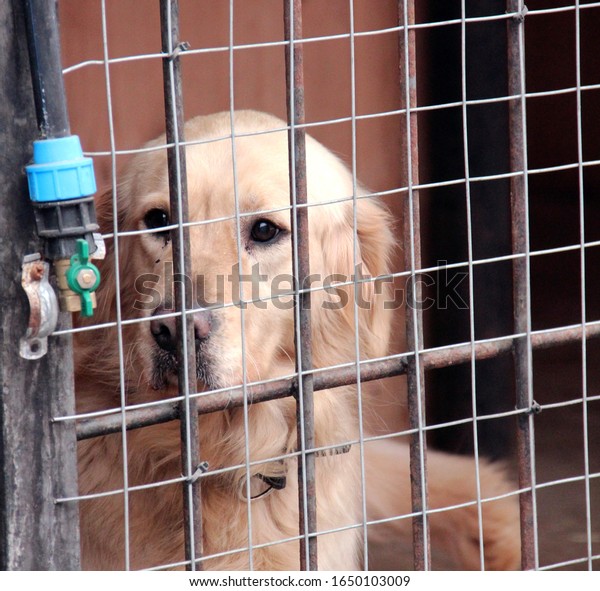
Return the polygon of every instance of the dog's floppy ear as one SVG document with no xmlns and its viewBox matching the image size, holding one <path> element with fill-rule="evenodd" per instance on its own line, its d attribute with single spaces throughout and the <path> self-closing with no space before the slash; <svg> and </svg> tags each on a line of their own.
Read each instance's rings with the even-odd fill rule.
<svg viewBox="0 0 600 591">
<path fill-rule="evenodd" d="M 357 310 L 360 338 L 360 352 L 362 358 L 372 358 L 387 355 L 392 317 L 389 310 L 385 308 L 384 303 L 390 301 L 391 281 L 373 279 L 389 273 L 389 263 L 394 242 L 391 213 L 375 199 L 361 197 L 356 202 L 356 250 L 354 246 L 354 203 L 345 202 L 342 216 L 331 216 L 331 223 L 323 233 L 321 245 L 325 274 L 338 275 L 340 280 L 344 277 L 346 283 L 356 276 L 359 282 L 358 293 L 354 284 L 336 287 L 338 306 L 332 307 L 322 301 L 312 313 L 320 315 L 318 321 L 313 323 L 314 330 L 322 331 L 318 340 L 331 350 L 339 352 L 345 362 L 354 355 L 354 340 L 347 337 L 355 332 L 355 314 Z"/>
<path fill-rule="evenodd" d="M 115 249 L 115 240 L 113 236 L 115 231 L 114 218 L 114 201 L 118 198 L 111 187 L 96 195 L 95 200 L 96 214 L 101 233 L 111 236 L 105 239 L 106 253 L 104 260 L 94 261 L 101 273 L 101 282 L 97 292 L 98 304 L 94 317 L 94 323 L 114 321 L 116 314 L 116 273 L 114 253 Z M 121 248 L 119 267 L 122 289 L 121 297 L 122 303 L 131 295 L 131 289 L 123 289 L 124 280 L 131 277 L 133 273 L 130 258 L 127 254 L 127 239 L 121 238 L 120 242 Z M 117 214 L 117 230 L 126 230 L 126 221 L 120 208 Z M 118 187 L 119 199 L 123 198 L 129 188 L 122 182 Z"/>
<path fill-rule="evenodd" d="M 373 279 L 390 273 L 390 260 L 394 243 L 394 237 L 392 229 L 392 217 L 388 210 L 375 198 L 362 198 L 357 201 L 357 230 L 359 263 L 360 267 L 358 275 L 368 280 L 361 285 L 362 296 L 359 308 L 361 337 L 361 345 L 365 348 L 365 357 L 378 357 L 387 355 L 392 318 L 389 310 L 383 305 L 391 300 L 391 281 Z"/>
<path fill-rule="evenodd" d="M 117 199 L 117 195 L 111 186 L 95 196 L 95 206 L 98 223 L 100 226 L 100 231 L 104 234 L 112 234 L 114 231 L 114 217 L 113 202 Z M 119 210 L 118 215 L 118 229 L 124 229 L 124 222 L 123 215 Z M 120 194 L 127 188 L 121 183 L 116 191 Z"/>
</svg>

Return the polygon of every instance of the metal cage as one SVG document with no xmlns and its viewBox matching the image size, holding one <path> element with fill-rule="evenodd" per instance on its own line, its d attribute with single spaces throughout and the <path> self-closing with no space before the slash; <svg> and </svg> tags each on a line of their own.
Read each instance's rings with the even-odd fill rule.
<svg viewBox="0 0 600 591">
<path fill-rule="evenodd" d="M 362 431 L 362 384 L 395 376 L 406 375 L 408 423 L 384 437 L 409 437 L 412 514 L 394 518 L 412 518 L 414 569 L 431 569 L 427 483 L 427 442 L 446 445 L 445 432 L 467 437 L 477 465 L 482 455 L 507 456 L 513 441 L 519 482 L 511 494 L 520 498 L 522 569 L 593 568 L 597 565 L 597 461 L 592 422 L 597 420 L 600 395 L 593 379 L 598 349 L 592 339 L 600 334 L 594 268 L 600 242 L 594 193 L 599 162 L 592 134 L 586 132 L 586 108 L 595 113 L 600 82 L 588 73 L 596 44 L 588 31 L 600 14 L 600 2 L 535 2 L 527 8 L 521 0 L 452 3 L 445 7 L 405 0 L 395 3 L 396 21 L 380 29 L 357 29 L 355 23 L 356 1 L 339 2 L 348 18 L 345 32 L 311 37 L 304 33 L 302 0 L 277 2 L 284 14 L 283 39 L 237 44 L 233 29 L 240 3 L 228 2 L 227 43 L 195 47 L 183 33 L 186 4 L 171 0 L 160 2 L 161 51 L 110 57 L 110 1 L 96 2 L 96 23 L 64 21 L 64 37 L 71 43 L 80 25 L 101 31 L 102 55 L 70 64 L 63 71 L 67 83 L 93 70 L 104 79 L 110 150 L 90 152 L 104 159 L 104 170 L 116 194 L 120 158 L 143 150 L 119 149 L 115 127 L 124 125 L 110 85 L 114 67 L 150 62 L 162 64 L 171 210 L 174 234 L 174 274 L 190 270 L 189 230 L 184 123 L 185 64 L 195 56 L 219 55 L 228 66 L 228 110 L 236 109 L 236 68 L 241 55 L 263 49 L 285 52 L 285 78 L 295 278 L 296 372 L 290 376 L 201 393 L 195 392 L 189 372 L 195 365 L 194 302 L 184 283 L 175 283 L 176 316 L 180 334 L 179 397 L 149 404 L 128 405 L 124 371 L 123 327 L 136 321 L 122 319 L 119 310 L 119 276 L 117 272 L 117 315 L 113 323 L 72 329 L 67 319 L 51 338 L 49 360 L 17 364 L 13 335 L 22 330 L 22 313 L 11 316 L 10 307 L 20 298 L 13 285 L 2 289 L 4 331 L 2 439 L 2 564 L 4 568 L 78 568 L 79 539 L 76 529 L 78 503 L 112 494 L 123 496 L 125 540 L 128 544 L 128 498 L 141 488 L 129 486 L 127 472 L 127 431 L 175 420 L 180 420 L 185 534 L 185 562 L 155 565 L 151 568 L 203 568 L 201 500 L 202 480 L 197 416 L 235 407 L 247 406 L 293 395 L 297 402 L 300 523 L 297 536 L 273 543 L 297 541 L 303 570 L 317 570 L 319 527 L 316 519 L 315 460 L 319 451 L 314 442 L 313 398 L 321 390 L 356 383 L 360 425 L 360 448 L 371 438 Z M 349 159 L 355 185 L 355 215 L 360 126 L 379 119 L 392 122 L 401 156 L 396 168 L 401 184 L 368 194 L 389 201 L 402 224 L 402 262 L 388 278 L 407 283 L 410 302 L 421 302 L 430 295 L 421 278 L 464 275 L 460 290 L 468 306 L 457 316 L 437 305 L 430 310 L 414 305 L 406 308 L 406 348 L 383 358 L 362 360 L 357 342 L 354 363 L 314 369 L 311 358 L 310 289 L 300 288 L 309 274 L 304 134 L 334 125 L 349 125 Z M 61 384 L 72 382 L 69 339 L 79 331 L 116 329 L 120 367 L 120 407 L 77 414 L 73 402 Z M 318 120 L 307 118 L 305 83 L 310 64 L 305 54 L 333 41 L 348 43 L 348 116 Z M 582 484 L 585 524 L 579 555 L 549 560 L 541 550 L 539 492 L 570 483 Z M 535 459 L 545 452 L 536 443 L 536 422 L 545 410 L 580 409 L 582 473 L 540 479 Z M 85 496 L 76 493 L 75 441 L 121 433 L 124 464 L 122 488 Z M 357 107 L 357 55 L 376 36 L 395 37 L 398 49 L 395 63 L 387 55 L 385 65 L 397 72 L 396 106 L 367 113 Z M 579 297 L 568 301 L 578 313 L 558 314 L 553 325 L 536 322 L 536 306 L 545 300 L 535 267 L 538 261 L 569 254 Z M 575 239 L 537 248 L 535 241 L 544 220 L 532 212 L 552 179 L 561 174 L 569 175 L 566 191 L 576 212 Z M 557 25 L 569 25 L 574 81 L 552 80 L 553 88 L 540 89 L 531 73 L 543 60 L 529 61 L 527 35 L 555 37 Z M 542 133 L 536 102 L 565 98 L 573 102 L 562 122 L 575 138 L 567 160 L 549 165 L 540 159 L 540 141 L 531 138 Z M 571 370 L 578 380 L 575 391 L 558 400 L 547 398 L 534 383 L 538 350 L 579 350 Z M 14 30 L 12 59 L 3 60 L 4 71 L 16 74 L 23 30 Z M 367 528 L 378 525 L 363 513 L 363 521 L 350 526 L 364 531 L 364 551 L 368 557 Z M 458 415 L 448 411 L 448 387 L 465 393 L 457 397 Z M 117 264 L 122 233 L 116 220 L 111 237 Z M 26 484 L 41 463 L 45 479 L 42 487 Z M 0 172 L 19 186 L 18 162 Z M 28 91 L 21 75 L 21 94 L 11 99 L 18 113 Z M 0 10 L 21 20 L 21 10 L 15 2 Z M 42 421 L 15 421 L 21 409 Z M 33 525 L 37 504 L 43 505 L 41 528 Z M 61 0 L 66 19 L 78 9 Z M 245 548 L 231 548 L 229 552 L 249 551 L 252 569 L 252 544 Z M 248 540 L 252 540 L 250 504 L 248 500 Z M 233 218 L 239 227 L 242 216 L 237 203 Z M 461 366 L 461 375 L 439 373 Z M 53 343 L 64 343 L 65 351 L 52 351 Z M 479 490 L 474 505 L 486 503 Z M 552 126 L 551 106 L 544 111 Z M 15 259 L 2 266 L 15 270 Z M 32 399 L 22 407 L 23 392 Z M 130 566 L 127 548 L 123 565 Z"/>
</svg>

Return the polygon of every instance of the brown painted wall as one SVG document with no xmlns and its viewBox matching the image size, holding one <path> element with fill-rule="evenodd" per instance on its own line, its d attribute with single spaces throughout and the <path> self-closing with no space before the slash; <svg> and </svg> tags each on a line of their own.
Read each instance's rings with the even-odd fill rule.
<svg viewBox="0 0 600 591">
<path fill-rule="evenodd" d="M 116 147 L 120 150 L 136 148 L 163 130 L 162 66 L 159 56 L 148 59 L 110 65 L 110 75 Z M 350 43 L 347 38 L 307 44 L 305 51 L 306 100 L 307 120 L 311 122 L 351 116 Z M 275 46 L 235 50 L 234 55 L 234 99 L 236 108 L 254 108 L 285 117 L 284 47 Z M 393 33 L 356 39 L 356 107 L 358 115 L 399 108 L 397 68 L 389 66 L 397 60 L 397 36 Z M 93 65 L 68 73 L 66 79 L 72 130 L 81 135 L 86 151 L 106 151 L 110 149 L 103 65 Z M 111 58 L 144 54 L 157 54 L 161 49 L 157 3 L 137 0 L 120 0 L 107 3 L 108 53 Z M 225 51 L 186 56 L 183 62 L 185 118 L 230 109 L 229 52 Z M 397 135 L 398 118 L 386 117 L 358 124 L 358 177 L 375 191 L 399 186 L 400 155 Z M 90 59 L 103 59 L 100 1 L 79 2 L 64 0 L 60 4 L 64 63 L 66 67 Z M 193 49 L 216 47 L 227 48 L 229 41 L 229 2 L 225 0 L 182 0 L 181 5 L 182 39 L 188 41 Z M 235 3 L 234 24 L 235 45 L 279 41 L 283 39 L 282 1 L 278 0 L 255 0 Z M 350 28 L 348 0 L 306 0 L 303 29 L 306 37 L 347 34 Z M 396 26 L 397 1 L 377 0 L 375 9 L 369 0 L 355 2 L 355 31 L 362 31 Z M 351 130 L 349 122 L 316 128 L 312 134 L 349 162 L 351 157 Z M 97 164 L 99 179 L 107 181 L 111 160 L 99 158 Z"/>
</svg>

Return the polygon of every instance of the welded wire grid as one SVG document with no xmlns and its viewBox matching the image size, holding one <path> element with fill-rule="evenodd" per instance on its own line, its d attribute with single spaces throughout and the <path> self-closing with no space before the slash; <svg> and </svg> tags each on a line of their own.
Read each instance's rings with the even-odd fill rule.
<svg viewBox="0 0 600 591">
<path fill-rule="evenodd" d="M 129 507 L 132 492 L 180 482 L 186 499 L 186 556 L 184 562 L 151 565 L 158 569 L 178 567 L 201 568 L 206 559 L 247 551 L 250 569 L 253 565 L 253 550 L 297 540 L 303 569 L 318 568 L 317 537 L 331 532 L 319 529 L 316 517 L 314 478 L 315 452 L 340 446 L 315 447 L 312 431 L 312 391 L 356 383 L 360 425 L 358 441 L 347 442 L 360 447 L 362 486 L 362 520 L 340 529 L 358 528 L 362 534 L 367 569 L 367 528 L 386 521 L 413 519 L 415 567 L 431 568 L 427 518 L 433 514 L 468 506 L 477 507 L 480 538 L 480 563 L 484 568 L 484 530 L 482 511 L 484 504 L 508 495 L 484 498 L 479 481 L 478 426 L 484 421 L 515 416 L 519 424 L 519 486 L 509 494 L 521 497 L 523 568 L 549 569 L 585 563 L 590 570 L 600 555 L 594 555 L 590 485 L 600 474 L 590 472 L 588 405 L 600 397 L 589 393 L 586 340 L 600 334 L 600 321 L 588 321 L 586 310 L 586 253 L 600 241 L 586 242 L 583 176 L 587 168 L 599 165 L 600 160 L 583 160 L 582 101 L 584 93 L 600 89 L 600 84 L 581 84 L 580 23 L 584 11 L 600 8 L 600 2 L 528 10 L 520 0 L 509 0 L 505 13 L 467 18 L 465 0 L 461 1 L 461 18 L 435 22 L 416 22 L 413 1 L 399 0 L 398 25 L 379 30 L 355 31 L 352 0 L 348 0 L 351 17 L 347 34 L 302 39 L 301 0 L 283 0 L 286 7 L 286 39 L 268 43 L 236 45 L 233 37 L 234 1 L 230 1 L 229 46 L 200 48 L 182 48 L 172 20 L 178 6 L 175 0 L 161 2 L 166 44 L 161 53 L 110 58 L 105 0 L 100 1 L 104 44 L 102 58 L 71 65 L 64 70 L 66 76 L 83 68 L 104 67 L 110 131 L 110 151 L 89 154 L 111 156 L 113 195 L 118 185 L 117 156 L 168 148 L 173 156 L 172 201 L 179 213 L 167 229 L 176 229 L 181 247 L 180 270 L 191 273 L 184 246 L 189 227 L 235 219 L 238 260 L 241 269 L 241 223 L 245 216 L 281 211 L 240 212 L 235 153 L 236 131 L 234 125 L 234 63 L 239 53 L 255 47 L 278 46 L 288 51 L 288 127 L 290 142 L 290 179 L 295 275 L 297 372 L 291 375 L 251 382 L 246 377 L 246 337 L 242 332 L 243 383 L 238 387 L 196 393 L 188 372 L 194 372 L 193 331 L 182 342 L 183 358 L 179 397 L 136 405 L 127 404 L 123 328 L 151 320 L 121 318 L 119 272 L 116 276 L 116 317 L 113 322 L 56 333 L 117 328 L 120 375 L 120 408 L 55 418 L 59 421 L 76 421 L 79 440 L 109 433 L 121 433 L 123 463 L 122 488 L 56 501 L 73 502 L 122 494 L 124 507 L 125 568 L 130 568 Z M 469 278 L 469 341 L 449 346 L 427 348 L 423 340 L 421 312 L 414 306 L 407 311 L 407 352 L 364 361 L 356 337 L 354 361 L 323 368 L 310 367 L 310 324 L 302 331 L 302 323 L 311 321 L 302 302 L 320 287 L 300 289 L 307 262 L 308 245 L 306 225 L 308 206 L 300 178 L 304 169 L 303 134 L 318 126 L 349 122 L 352 128 L 351 166 L 355 191 L 345 199 L 354 204 L 354 260 L 357 264 L 357 201 L 363 198 L 392 196 L 405 202 L 404 237 L 405 268 L 381 279 L 411 279 L 412 301 L 420 301 L 418 276 L 443 270 L 467 269 Z M 261 544 L 253 544 L 252 511 L 247 501 L 248 545 L 213 555 L 202 555 L 198 490 L 205 475 L 195 471 L 200 460 L 195 415 L 243 406 L 246 439 L 248 435 L 248 405 L 292 395 L 298 396 L 298 451 L 269 459 L 275 461 L 298 458 L 300 523 L 298 536 Z M 128 60 L 164 60 L 166 92 L 173 93 L 173 104 L 182 104 L 175 65 L 190 55 L 220 51 L 229 55 L 233 169 L 236 207 L 230 216 L 200 221 L 185 219 L 185 146 L 194 143 L 182 139 L 181 110 L 168 113 L 173 134 L 165 146 L 128 150 L 119 149 L 115 140 L 110 66 Z M 351 115 L 333 120 L 305 122 L 301 62 L 295 59 L 306 45 L 341 38 L 351 41 Z M 474 501 L 432 510 L 427 502 L 426 435 L 434 430 L 462 424 L 472 425 L 478 488 Z M 571 169 L 578 173 L 580 243 L 539 250 L 530 250 L 528 210 L 528 182 L 532 176 Z M 576 86 L 528 93 L 525 76 L 526 23 L 538 16 L 573 11 L 576 24 Z M 367 520 L 363 446 L 371 439 L 410 436 L 413 513 L 376 520 Z M 586 525 L 586 556 L 558 564 L 540 564 L 536 497 L 540 490 L 580 481 L 585 487 Z M 532 330 L 530 262 L 537 257 L 566 252 L 580 252 L 581 323 L 542 330 Z M 458 185 L 465 188 L 468 237 L 468 260 L 449 264 L 424 266 L 420 259 L 419 195 L 421 191 Z M 578 161 L 536 169 L 527 165 L 527 109 L 528 99 L 574 93 L 577 103 Z M 534 426 L 537 411 L 579 404 L 583 411 L 584 474 L 540 483 L 536 479 Z M 359 196 L 357 174 L 357 123 L 377 117 L 398 117 L 403 120 L 406 185 Z M 357 38 L 394 33 L 398 34 L 401 100 L 405 103 L 394 110 L 358 115 L 356 108 L 355 55 Z M 421 30 L 459 25 L 461 33 L 461 100 L 440 104 L 417 104 L 416 76 L 419 67 L 416 40 Z M 131 486 L 128 479 L 127 430 L 175 419 L 182 420 L 183 476 L 168 481 Z M 463 121 L 464 175 L 460 178 L 420 183 L 418 164 L 418 116 L 422 113 L 460 107 Z M 507 24 L 509 83 L 507 95 L 480 99 L 467 99 L 466 38 L 470 24 L 503 20 Z M 513 254 L 478 259 L 473 255 L 470 188 L 476 183 L 505 179 L 511 181 Z M 475 338 L 473 272 L 478 266 L 505 261 L 513 264 L 515 299 L 515 324 L 513 333 L 486 339 Z M 501 102 L 509 106 L 511 138 L 511 170 L 496 174 L 474 175 L 469 167 L 468 107 Z M 572 342 L 581 342 L 582 395 L 562 402 L 539 405 L 534 400 L 532 360 L 534 350 Z M 405 430 L 384 436 L 368 437 L 363 430 L 361 383 L 400 374 L 408 374 L 410 426 Z M 471 363 L 472 417 L 436 424 L 425 423 L 425 371 L 461 363 Z M 477 413 L 476 362 L 514 350 L 517 402 L 515 410 L 482 415 Z M 116 203 L 113 204 L 114 229 L 106 238 L 113 238 L 115 265 L 119 263 L 119 239 L 151 231 L 119 229 Z M 249 500 L 251 469 L 267 460 L 251 461 L 247 439 L 245 464 L 210 470 L 212 476 L 243 468 L 247 471 L 246 496 Z M 183 329 L 192 324 L 188 316 L 196 311 L 184 292 L 178 300 L 178 311 L 163 317 L 175 316 Z M 358 292 L 366 278 L 345 282 Z M 355 304 L 354 327 L 358 336 L 358 309 Z M 241 325 L 244 331 L 244 306 L 240 307 Z"/>
</svg>

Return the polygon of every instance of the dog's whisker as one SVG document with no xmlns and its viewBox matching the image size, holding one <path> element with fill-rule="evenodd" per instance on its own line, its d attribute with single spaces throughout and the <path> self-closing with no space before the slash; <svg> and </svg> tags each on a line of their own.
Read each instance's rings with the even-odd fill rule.
<svg viewBox="0 0 600 591">
<path fill-rule="evenodd" d="M 262 379 L 260 369 L 253 355 L 248 351 L 246 351 L 246 356 L 248 360 L 252 363 L 256 372 L 256 381 L 260 381 Z M 249 379 L 249 376 L 246 376 L 246 379 Z"/>
</svg>

